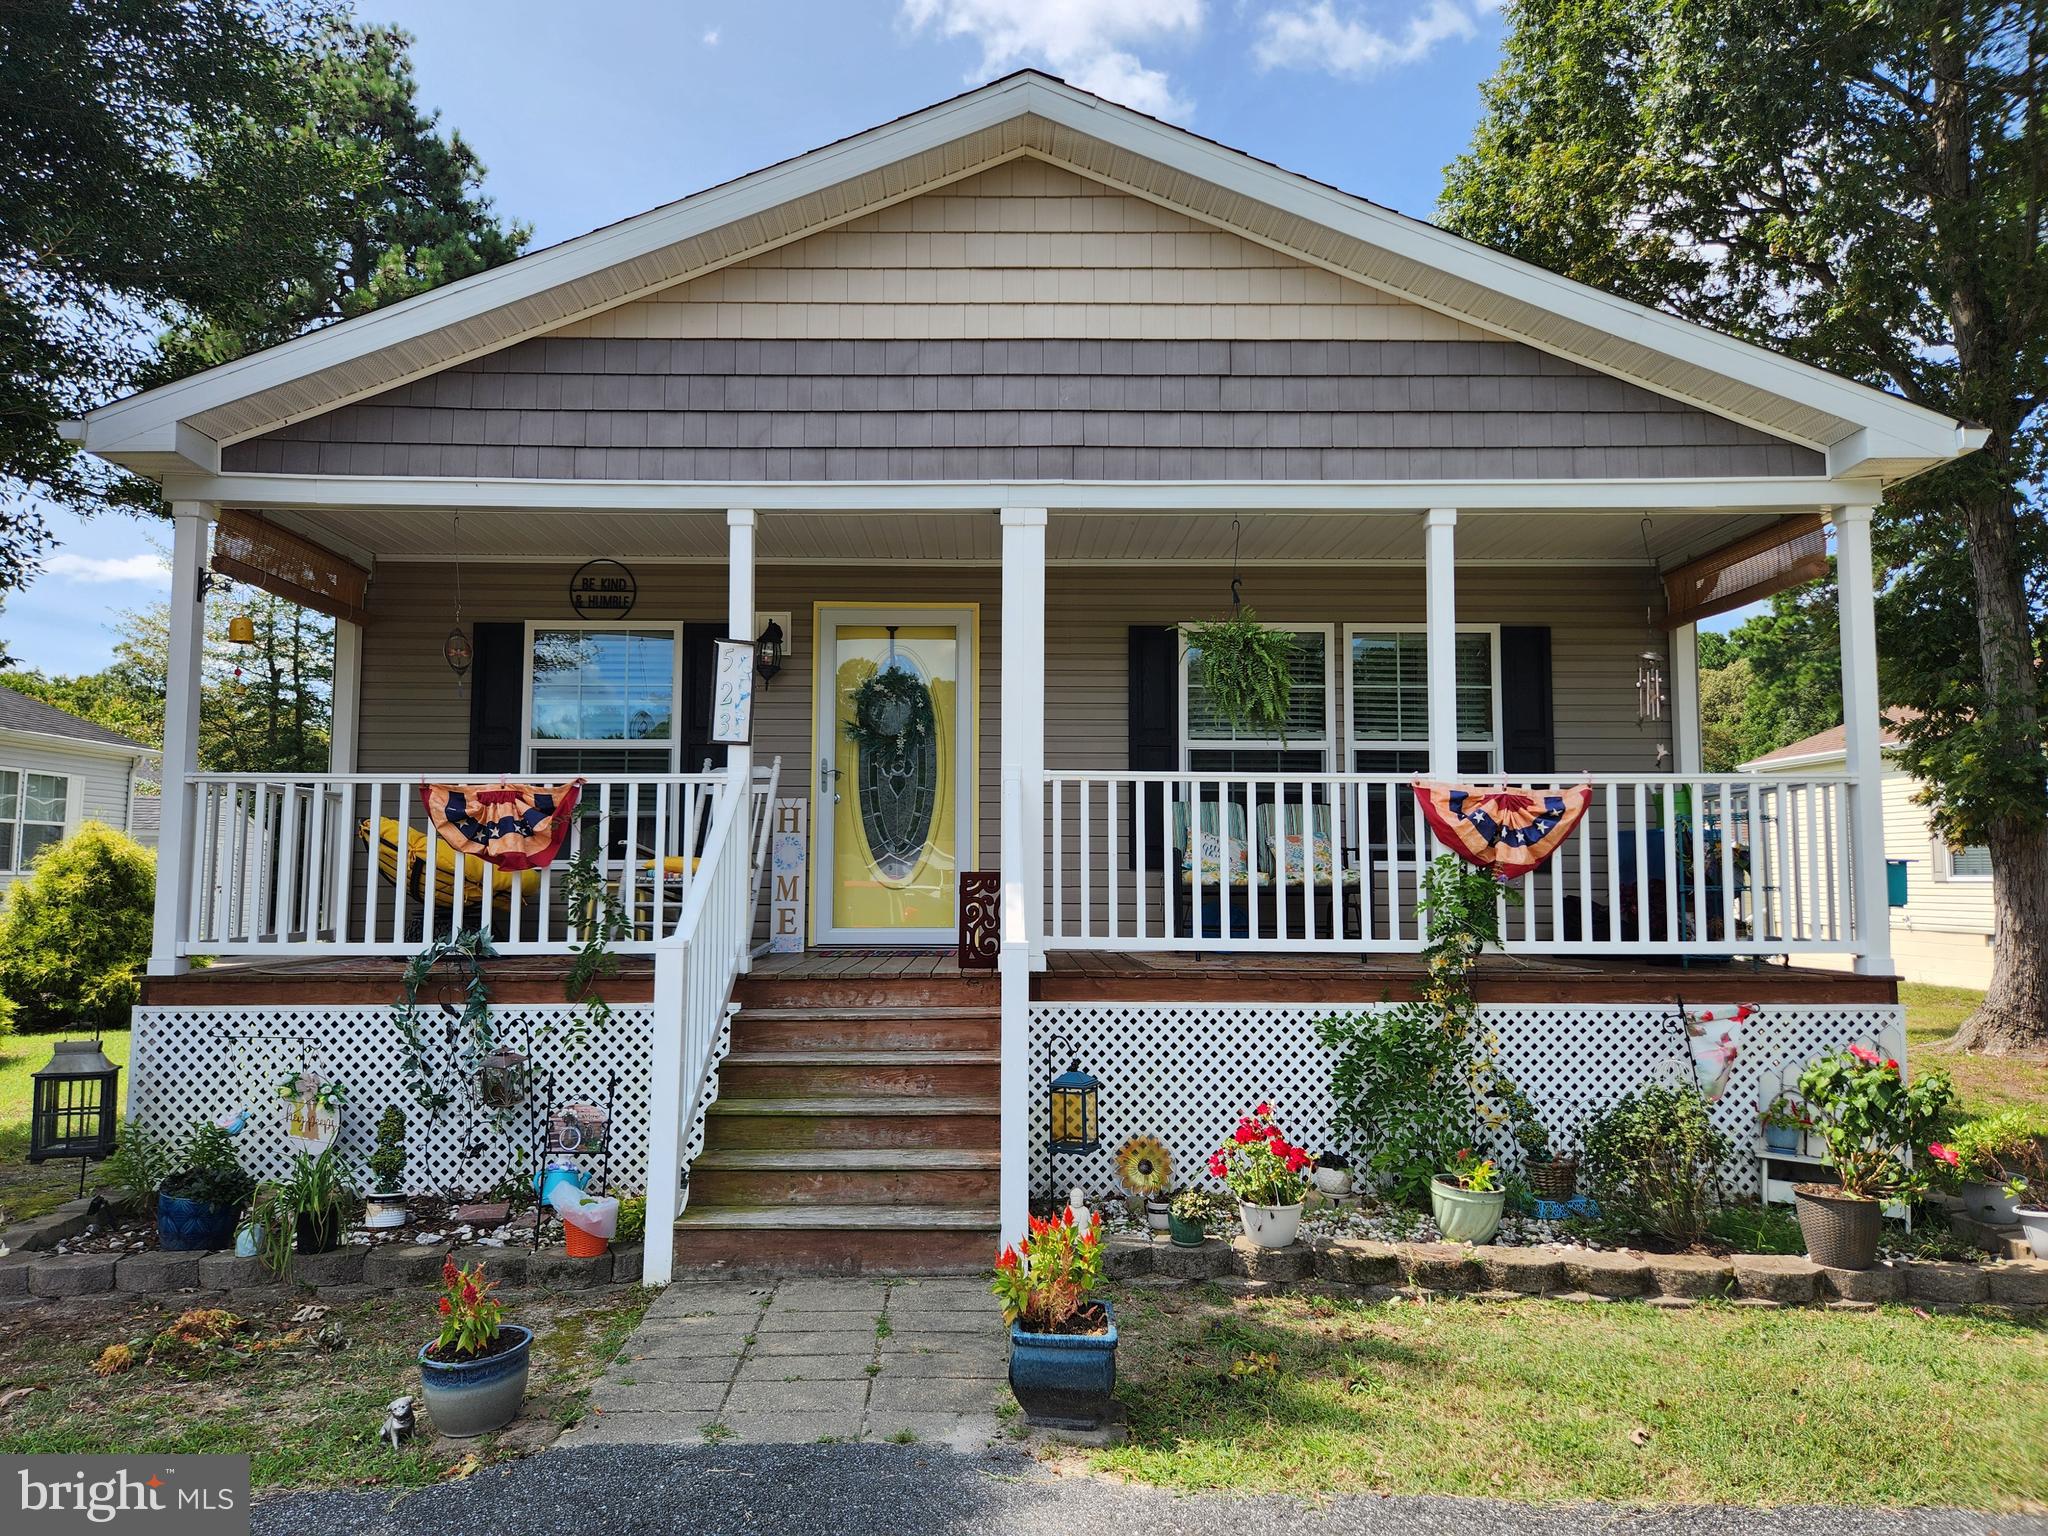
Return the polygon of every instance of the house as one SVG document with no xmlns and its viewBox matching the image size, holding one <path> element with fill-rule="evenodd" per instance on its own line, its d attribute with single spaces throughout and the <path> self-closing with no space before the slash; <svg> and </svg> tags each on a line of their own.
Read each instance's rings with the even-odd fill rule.
<svg viewBox="0 0 2048 1536">
<path fill-rule="evenodd" d="M 22 877 L 41 848 L 61 840 L 87 819 L 102 821 L 154 847 L 153 793 L 143 791 L 155 766 L 156 750 L 10 688 L 0 685 L 0 891 Z"/>
<path fill-rule="evenodd" d="M 1328 1134 L 1328 1081 L 1314 1020 L 1402 995 L 1417 977 L 1418 774 L 1561 790 L 1589 782 L 1592 807 L 1560 857 L 1530 879 L 1480 991 L 1508 1064 L 1555 1123 L 1688 1061 L 1680 999 L 1766 1005 L 1719 1112 L 1748 1147 L 1761 1072 L 1841 1039 L 1900 1035 L 1884 895 L 1875 725 L 1851 734 L 1843 772 L 1701 773 L 1693 624 L 1817 573 L 1829 524 L 1839 553 L 1847 719 L 1876 695 L 1868 521 L 1886 486 L 1973 451 L 1982 433 L 1899 399 L 1582 286 L 1029 71 L 512 263 L 95 411 L 71 429 L 87 451 L 160 480 L 177 523 L 163 843 L 169 852 L 131 1075 L 146 1118 L 224 1112 L 315 1055 L 363 1107 L 406 1095 L 389 1014 L 402 963 L 430 936 L 487 923 L 502 955 L 491 1015 L 565 1094 L 617 1096 L 614 1172 L 648 1181 L 651 1281 L 684 1264 L 981 1265 L 1036 1191 L 1108 1188 L 1114 1146 L 1145 1131 L 1191 1169 L 1244 1104 L 1271 1097 L 1310 1145 Z M 338 618 L 331 774 L 201 775 L 193 762 L 202 583 L 211 564 Z M 576 837 L 631 917 L 606 1036 L 577 1063 L 564 1054 L 560 976 L 573 941 L 556 876 L 481 872 L 422 831 L 421 785 L 583 779 Z M 1181 626 L 1230 612 L 1235 598 L 1296 636 L 1285 730 L 1235 734 L 1191 673 Z M 512 1143 L 474 1115 L 419 1132 L 412 1178 L 475 1185 Z M 1057 1157 L 1047 1146 L 1046 1077 L 1077 1057 L 1102 1080 L 1102 1145 Z"/>
<path fill-rule="evenodd" d="M 1924 784 L 1906 772 L 1893 757 L 1895 712 L 1889 712 L 1879 732 L 1883 764 L 1880 784 L 1885 858 L 1894 871 L 1890 900 L 1890 949 L 1894 966 L 1901 980 L 1982 990 L 1988 987 L 1992 968 L 1993 916 L 1989 849 L 1981 846 L 1953 847 L 1933 830 L 1927 807 L 1918 801 Z M 1846 761 L 1844 729 L 1838 725 L 1737 766 L 1745 773 L 1770 774 L 1786 770 L 1842 772 Z"/>
</svg>

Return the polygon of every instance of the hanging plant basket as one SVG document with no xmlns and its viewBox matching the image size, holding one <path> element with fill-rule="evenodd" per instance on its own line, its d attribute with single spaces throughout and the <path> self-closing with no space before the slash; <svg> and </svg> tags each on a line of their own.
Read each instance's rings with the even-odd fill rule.
<svg viewBox="0 0 2048 1536">
<path fill-rule="evenodd" d="M 1251 608 L 1242 608 L 1228 618 L 1188 625 L 1185 635 L 1192 677 L 1210 704 L 1235 733 L 1259 737 L 1277 737 L 1284 742 L 1292 690 L 1290 663 L 1298 641 L 1293 633 L 1260 624 Z"/>
</svg>

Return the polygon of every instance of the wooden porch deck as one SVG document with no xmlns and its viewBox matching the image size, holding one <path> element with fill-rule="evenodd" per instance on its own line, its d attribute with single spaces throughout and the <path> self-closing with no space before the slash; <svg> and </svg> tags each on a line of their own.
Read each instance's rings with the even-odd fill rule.
<svg viewBox="0 0 2048 1536">
<path fill-rule="evenodd" d="M 1188 1001 L 1361 1002 L 1410 997 L 1422 971 L 1413 956 L 1287 956 L 1178 952 L 1054 952 L 1046 971 L 1033 978 L 1032 996 L 1039 1001 Z M 1675 965 L 1598 958 L 1488 955 L 1480 964 L 1479 1001 L 1506 1003 L 1737 1003 L 1889 1003 L 1897 1001 L 1897 980 L 1815 968 L 1742 962 Z M 147 1006 L 205 1006 L 387 1003 L 396 998 L 404 961 L 395 957 L 226 961 L 181 976 L 145 978 L 142 1001 Z M 779 981 L 863 979 L 987 982 L 992 999 L 997 983 L 994 973 L 962 973 L 952 950 L 832 949 L 757 958 L 751 977 Z M 495 960 L 489 970 L 493 999 L 504 1003 L 560 1001 L 568 957 L 518 956 Z M 649 1002 L 654 981 L 651 959 L 625 956 L 601 990 L 610 1001 Z M 456 990 L 452 969 L 444 983 L 451 998 Z"/>
</svg>

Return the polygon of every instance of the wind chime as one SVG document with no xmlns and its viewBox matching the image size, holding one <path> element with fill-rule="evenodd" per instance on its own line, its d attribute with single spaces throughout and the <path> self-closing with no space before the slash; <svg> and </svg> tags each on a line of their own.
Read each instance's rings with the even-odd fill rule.
<svg viewBox="0 0 2048 1536">
<path fill-rule="evenodd" d="M 1666 657 L 1660 643 L 1654 614 L 1658 598 L 1657 565 L 1650 543 L 1651 520 L 1646 514 L 1641 523 L 1641 533 L 1648 574 L 1649 591 L 1645 608 L 1646 643 L 1638 658 L 1638 673 L 1636 683 L 1638 727 L 1659 723 L 1665 719 L 1667 702 Z M 1669 748 L 1660 741 L 1655 749 L 1660 768 L 1669 756 Z"/>
<path fill-rule="evenodd" d="M 459 697 L 473 661 L 473 646 L 462 624 L 461 562 L 459 515 L 457 511 L 453 516 L 454 578 L 454 607 L 453 624 L 444 641 L 444 658 L 454 674 Z"/>
</svg>

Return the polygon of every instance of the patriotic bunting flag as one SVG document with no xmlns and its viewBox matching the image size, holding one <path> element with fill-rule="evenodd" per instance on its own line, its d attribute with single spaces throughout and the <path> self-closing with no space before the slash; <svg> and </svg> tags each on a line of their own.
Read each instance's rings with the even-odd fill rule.
<svg viewBox="0 0 2048 1536">
<path fill-rule="evenodd" d="M 1467 862 L 1493 871 L 1502 879 L 1514 879 L 1540 868 L 1566 841 L 1591 804 L 1591 785 L 1544 790 L 1468 786 L 1417 780 L 1413 788 L 1422 816 L 1441 841 Z"/>
<path fill-rule="evenodd" d="M 564 785 L 550 787 L 519 784 L 468 786 L 421 783 L 420 796 L 427 818 L 442 841 L 459 852 L 480 858 L 504 870 L 542 869 L 552 863 L 568 835 L 584 783 L 580 777 Z"/>
</svg>

